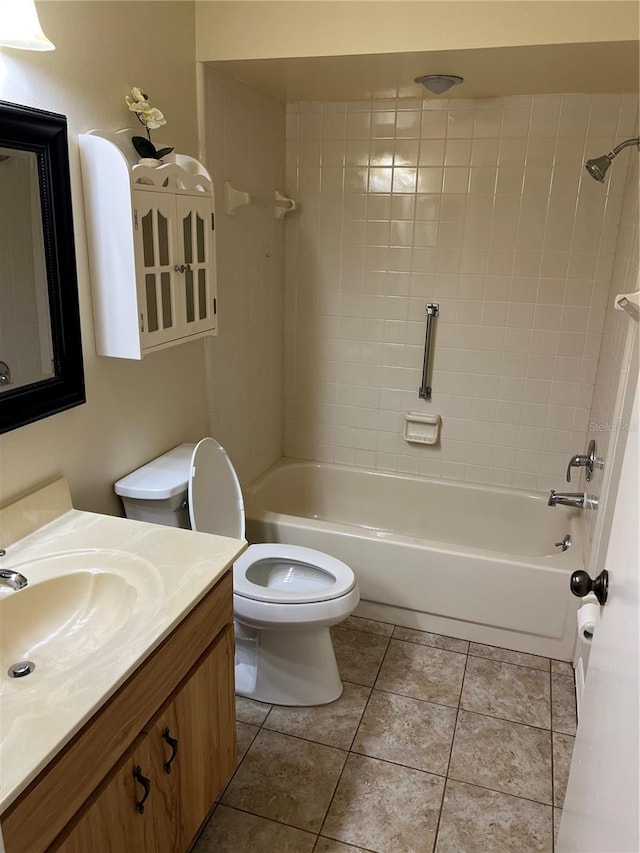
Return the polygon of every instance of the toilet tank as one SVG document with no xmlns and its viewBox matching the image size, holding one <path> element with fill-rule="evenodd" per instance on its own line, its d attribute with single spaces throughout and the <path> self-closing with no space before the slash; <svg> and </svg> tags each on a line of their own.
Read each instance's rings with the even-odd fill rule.
<svg viewBox="0 0 640 853">
<path fill-rule="evenodd" d="M 189 466 L 195 444 L 182 444 L 153 460 L 116 482 L 114 490 L 122 499 L 126 517 L 135 520 L 188 529 L 190 525 L 187 497 L 188 493 Z"/>
</svg>

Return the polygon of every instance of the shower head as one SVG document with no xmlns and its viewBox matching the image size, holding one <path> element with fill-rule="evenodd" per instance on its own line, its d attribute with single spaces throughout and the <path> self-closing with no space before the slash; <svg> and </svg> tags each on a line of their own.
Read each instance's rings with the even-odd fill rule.
<svg viewBox="0 0 640 853">
<path fill-rule="evenodd" d="M 589 174 L 596 180 L 603 183 L 606 172 L 610 166 L 613 159 L 611 155 L 603 155 L 603 156 L 589 160 L 585 163 L 585 167 Z"/>
<path fill-rule="evenodd" d="M 614 147 L 612 151 L 607 154 L 589 160 L 585 163 L 585 167 L 589 174 L 596 180 L 603 183 L 605 175 L 613 160 L 622 149 L 635 144 L 640 152 L 640 138 L 631 138 Z"/>
</svg>

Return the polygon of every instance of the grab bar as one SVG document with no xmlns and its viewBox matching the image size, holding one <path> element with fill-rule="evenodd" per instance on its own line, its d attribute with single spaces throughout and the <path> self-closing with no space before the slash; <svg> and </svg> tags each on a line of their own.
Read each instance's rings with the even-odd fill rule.
<svg viewBox="0 0 640 853">
<path fill-rule="evenodd" d="M 422 382 L 419 391 L 419 398 L 428 400 L 431 399 L 432 391 L 431 387 L 428 383 L 429 364 L 432 332 L 432 325 L 433 319 L 439 316 L 439 303 L 428 303 L 425 308 L 426 322 L 425 342 L 423 362 Z"/>
</svg>

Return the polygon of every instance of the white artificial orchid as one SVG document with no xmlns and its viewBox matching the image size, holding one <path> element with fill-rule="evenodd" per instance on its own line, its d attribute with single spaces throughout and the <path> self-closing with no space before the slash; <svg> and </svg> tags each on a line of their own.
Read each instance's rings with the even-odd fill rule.
<svg viewBox="0 0 640 853">
<path fill-rule="evenodd" d="M 143 124 L 149 129 L 156 129 L 166 124 L 166 120 L 163 114 L 159 109 L 148 106 L 145 110 L 136 111 Z"/>
<path fill-rule="evenodd" d="M 147 95 L 143 93 L 141 89 L 137 87 L 132 87 L 130 94 L 127 98 L 127 103 L 131 106 L 131 102 L 142 103 L 147 103 L 148 101 Z"/>
<path fill-rule="evenodd" d="M 139 121 L 144 125 L 147 130 L 156 129 L 167 123 L 162 112 L 158 109 L 151 106 L 146 95 L 139 87 L 132 87 L 125 100 L 130 111 L 134 112 Z"/>
<path fill-rule="evenodd" d="M 125 99 L 129 110 L 135 114 L 137 119 L 145 128 L 147 136 L 146 141 L 143 137 L 133 136 L 132 143 L 135 149 L 142 158 L 159 159 L 172 151 L 172 148 L 163 148 L 157 151 L 151 141 L 151 135 L 150 131 L 161 127 L 167 123 L 163 113 L 149 103 L 148 97 L 140 87 L 132 87 Z"/>
</svg>

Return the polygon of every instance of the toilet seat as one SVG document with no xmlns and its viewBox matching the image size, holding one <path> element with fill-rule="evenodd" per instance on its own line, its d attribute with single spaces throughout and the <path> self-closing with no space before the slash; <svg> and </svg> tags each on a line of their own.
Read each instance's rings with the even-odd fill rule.
<svg viewBox="0 0 640 853">
<path fill-rule="evenodd" d="M 283 544 L 256 544 L 249 547 L 234 564 L 234 595 L 258 602 L 285 604 L 306 604 L 333 600 L 349 593 L 355 587 L 355 578 L 351 569 L 344 563 L 322 552 L 308 548 Z M 191 525 L 194 530 L 242 539 L 245 535 L 245 521 L 244 502 L 236 472 L 224 448 L 214 438 L 204 438 L 193 449 L 189 468 L 188 499 Z"/>
<path fill-rule="evenodd" d="M 329 601 L 344 596 L 355 587 L 355 578 L 351 569 L 341 561 L 314 549 L 283 544 L 256 544 L 249 547 L 234 563 L 234 592 L 237 596 L 258 601 L 289 605 Z"/>
</svg>

